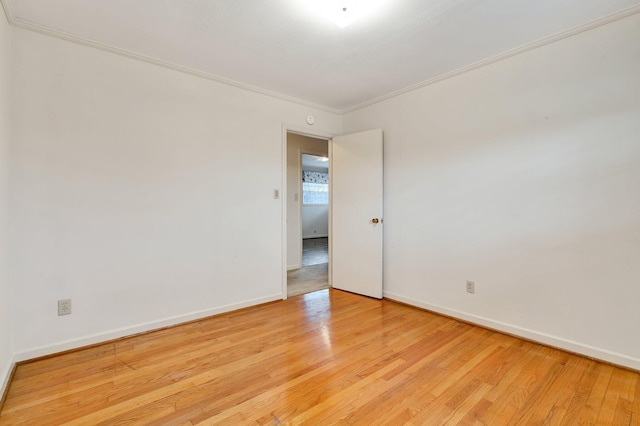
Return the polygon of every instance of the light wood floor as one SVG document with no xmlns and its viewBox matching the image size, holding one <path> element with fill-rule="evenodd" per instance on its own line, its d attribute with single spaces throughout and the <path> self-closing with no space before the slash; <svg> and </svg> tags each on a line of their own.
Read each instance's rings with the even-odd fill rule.
<svg viewBox="0 0 640 426">
<path fill-rule="evenodd" d="M 1 416 L 0 424 L 50 425 L 59 424 L 86 425 L 154 424 L 169 425 L 319 424 L 452 425 L 585 424 L 619 425 L 640 424 L 640 383 L 638 374 L 480 328 L 389 301 L 378 301 L 335 290 L 325 290 L 285 300 L 18 366 Z"/>
</svg>

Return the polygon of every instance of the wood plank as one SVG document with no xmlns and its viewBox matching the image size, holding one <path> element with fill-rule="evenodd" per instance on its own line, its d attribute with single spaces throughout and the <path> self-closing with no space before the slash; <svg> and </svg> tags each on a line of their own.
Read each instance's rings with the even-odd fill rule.
<svg viewBox="0 0 640 426">
<path fill-rule="evenodd" d="M 447 424 L 476 425 L 527 424 L 638 424 L 640 417 L 640 374 L 478 327 L 387 300 L 375 300 L 336 290 L 324 291 L 222 315 L 19 365 L 11 382 L 0 418 L 0 425 L 99 424 L 172 424 L 190 426 L 198 424 Z"/>
<path fill-rule="evenodd" d="M 607 388 L 604 401 L 598 414 L 597 424 L 630 424 L 632 415 L 631 406 L 633 401 L 638 379 L 637 375 L 629 371 L 619 369 L 615 369 L 613 372 Z"/>
</svg>

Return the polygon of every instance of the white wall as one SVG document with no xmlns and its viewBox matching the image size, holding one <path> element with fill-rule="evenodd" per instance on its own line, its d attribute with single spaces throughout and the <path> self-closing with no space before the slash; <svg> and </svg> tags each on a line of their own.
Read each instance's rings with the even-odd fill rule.
<svg viewBox="0 0 640 426">
<path fill-rule="evenodd" d="M 340 116 L 31 32 L 15 28 L 13 46 L 14 92 L 14 140 L 12 159 L 14 265 L 14 324 L 16 357 L 20 359 L 282 297 L 282 200 L 273 199 L 273 189 L 282 187 L 282 124 L 287 123 L 302 126 L 308 113 L 317 117 L 314 127 L 338 134 L 342 123 Z M 58 318 L 56 300 L 72 298 L 73 314 Z"/>
<path fill-rule="evenodd" d="M 10 81 L 11 31 L 3 10 L 0 5 L 0 398 L 3 393 L 13 361 L 12 346 L 10 290 L 8 267 L 8 195 L 10 127 Z"/>
<path fill-rule="evenodd" d="M 326 140 L 305 136 L 295 133 L 289 133 L 287 139 L 287 265 L 288 269 L 296 269 L 301 267 L 301 252 L 302 228 L 300 220 L 300 206 L 302 201 L 301 184 L 301 177 L 302 173 L 301 168 L 300 157 L 302 153 L 324 156 L 328 156 L 328 143 Z"/>
<path fill-rule="evenodd" d="M 328 205 L 302 205 L 302 239 L 309 238 L 328 237 Z"/>
<path fill-rule="evenodd" d="M 635 338 L 639 322 L 640 268 L 636 258 L 640 250 L 640 52 L 640 16 L 635 16 L 354 112 L 341 117 L 19 29 L 13 29 L 11 104 L 7 105 L 10 31 L 3 20 L 0 27 L 0 161 L 5 161 L 11 136 L 11 257 L 14 351 L 19 360 L 282 296 L 281 204 L 271 194 L 282 183 L 281 123 L 305 127 L 304 117 L 311 112 L 317 118 L 313 130 L 335 134 L 380 127 L 385 130 L 385 295 L 640 369 L 640 340 Z M 11 358 L 6 247 L 0 247 L 0 371 L 7 371 Z M 56 299 L 73 298 L 73 315 L 56 316 Z M 464 281 L 476 280 L 476 295 L 464 293 Z M 0 195 L 0 234 L 8 205 Z M 7 189 L 7 178 L 0 174 L 0 194 Z M 9 105 L 14 114 L 9 133 Z"/>
<path fill-rule="evenodd" d="M 344 133 L 378 127 L 385 130 L 385 296 L 640 369 L 640 308 L 640 67 L 640 14 L 344 115 Z M 465 293 L 466 279 L 476 281 L 476 295 Z"/>
</svg>

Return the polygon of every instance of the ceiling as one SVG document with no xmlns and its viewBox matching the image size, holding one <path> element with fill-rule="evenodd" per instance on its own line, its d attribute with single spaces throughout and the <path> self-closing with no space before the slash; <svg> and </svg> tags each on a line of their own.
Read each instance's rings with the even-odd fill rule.
<svg viewBox="0 0 640 426">
<path fill-rule="evenodd" d="M 330 110 L 342 112 L 462 68 L 625 10 L 640 11 L 640 0 L 386 0 L 377 12 L 342 29 L 313 12 L 303 0 L 2 0 L 13 24 L 106 47 L 215 79 L 297 100 Z"/>
<path fill-rule="evenodd" d="M 323 157 L 314 155 L 306 154 L 302 154 L 301 159 L 302 166 L 302 170 L 318 171 L 323 172 L 328 172 L 328 161 L 323 161 L 320 159 L 328 157 Z"/>
</svg>

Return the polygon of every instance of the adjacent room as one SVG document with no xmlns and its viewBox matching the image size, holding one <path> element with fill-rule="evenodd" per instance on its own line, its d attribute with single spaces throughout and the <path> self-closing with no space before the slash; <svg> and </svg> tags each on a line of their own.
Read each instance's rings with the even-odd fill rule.
<svg viewBox="0 0 640 426">
<path fill-rule="evenodd" d="M 640 417 L 640 116 L 640 0 L 413 0 L 139 1 L 0 0 L 0 425 L 103 424 L 319 424 L 396 425 L 635 424 Z"/>
<path fill-rule="evenodd" d="M 328 288 L 328 265 L 329 257 L 328 253 L 329 205 L 329 188 L 328 157 L 323 155 L 301 154 L 301 202 L 299 206 L 299 212 L 302 231 L 302 252 L 300 268 L 287 273 L 288 297 Z M 293 194 L 294 201 L 298 201 L 297 192 Z"/>
<path fill-rule="evenodd" d="M 287 280 L 287 297 L 296 296 L 329 287 L 328 271 L 329 267 L 328 243 L 329 223 L 329 174 L 328 141 L 288 132 L 287 137 Z"/>
</svg>

